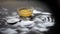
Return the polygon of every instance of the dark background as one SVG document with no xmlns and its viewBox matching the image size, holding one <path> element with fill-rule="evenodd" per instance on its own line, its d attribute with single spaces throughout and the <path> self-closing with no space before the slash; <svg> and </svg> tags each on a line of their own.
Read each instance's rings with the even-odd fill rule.
<svg viewBox="0 0 60 34">
<path fill-rule="evenodd" d="M 51 30 L 46 33 L 47 34 L 58 34 L 59 32 L 59 13 L 60 9 L 59 11 L 60 5 L 60 1 L 58 0 L 41 0 L 41 1 L 46 3 L 50 8 L 51 11 L 52 9 L 51 14 L 52 12 L 55 19 L 55 26 L 54 26 L 50 29 Z"/>
</svg>

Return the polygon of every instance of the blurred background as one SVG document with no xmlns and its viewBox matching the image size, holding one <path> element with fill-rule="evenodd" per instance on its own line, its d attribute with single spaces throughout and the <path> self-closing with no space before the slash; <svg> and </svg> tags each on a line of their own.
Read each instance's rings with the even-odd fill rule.
<svg viewBox="0 0 60 34">
<path fill-rule="evenodd" d="M 3 18 L 9 15 L 13 15 L 10 13 L 18 11 L 17 10 L 17 8 L 28 7 L 32 7 L 38 10 L 43 11 L 51 12 L 53 15 L 56 21 L 55 24 L 56 22 L 55 26 L 51 27 L 50 31 L 49 31 L 45 34 L 53 34 L 58 33 L 59 28 L 58 30 L 59 24 L 58 23 L 59 19 L 58 21 L 59 17 L 59 12 L 57 12 L 57 9 L 60 10 L 56 7 L 59 7 L 59 3 L 60 4 L 58 0 L 54 1 L 56 0 L 0 0 L 0 18 Z M 57 3 L 57 1 L 58 1 L 58 2 Z M 57 4 L 58 4 L 58 5 L 57 6 Z M 57 15 L 57 13 L 58 13 L 58 14 Z"/>
</svg>

